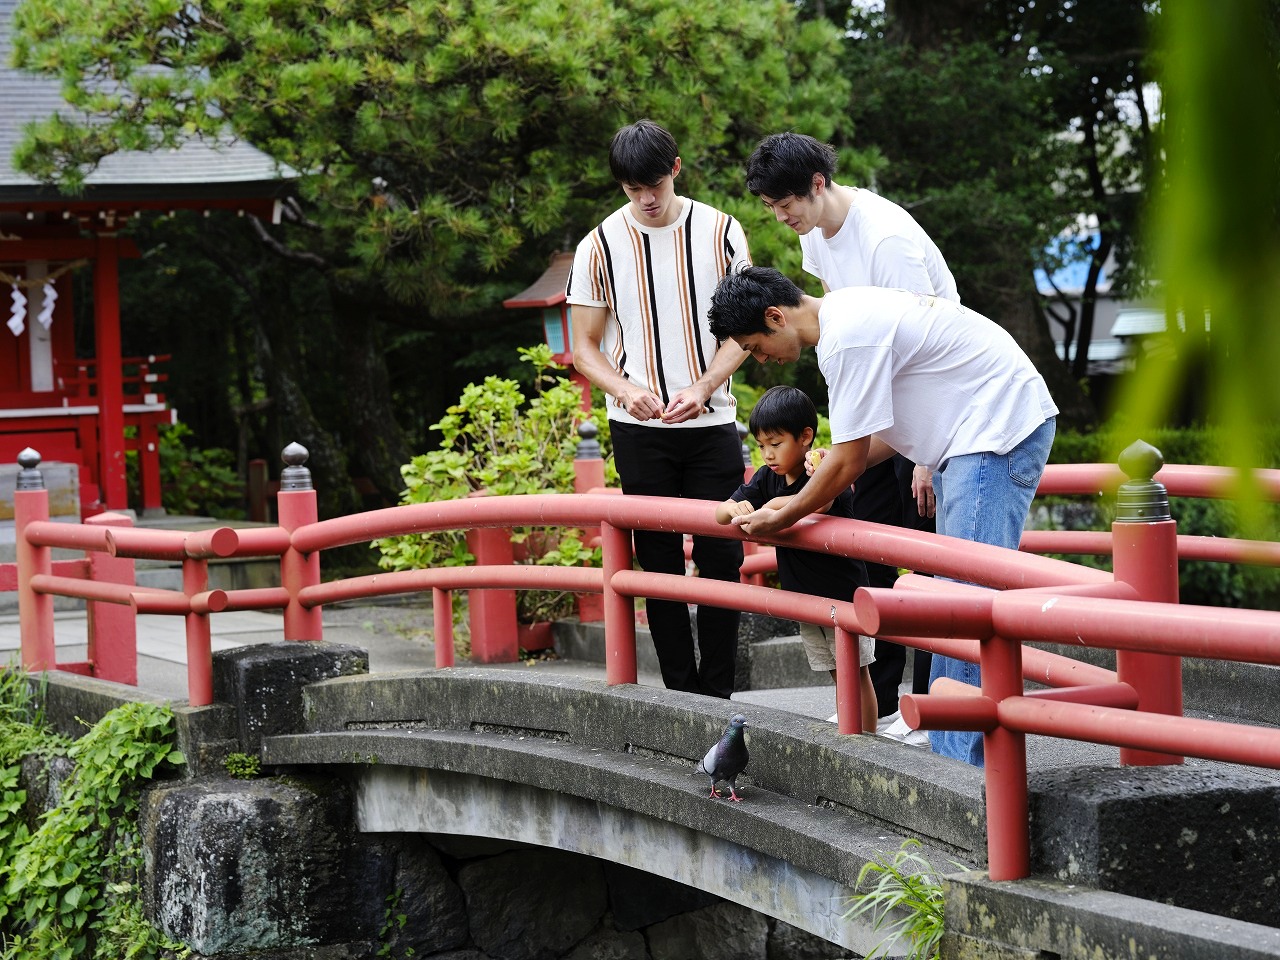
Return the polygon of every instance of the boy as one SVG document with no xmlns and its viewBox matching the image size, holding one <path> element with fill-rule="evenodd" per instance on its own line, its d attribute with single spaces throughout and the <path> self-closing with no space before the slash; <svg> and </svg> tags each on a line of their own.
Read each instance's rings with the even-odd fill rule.
<svg viewBox="0 0 1280 960">
<path fill-rule="evenodd" d="M 716 519 L 721 524 L 731 524 L 736 516 L 747 516 L 763 506 L 778 509 L 807 483 L 806 462 L 817 430 L 817 412 L 808 395 L 791 386 L 774 386 L 762 395 L 750 415 L 749 429 L 759 444 L 766 464 L 728 500 L 717 506 Z M 860 560 L 783 547 L 777 547 L 778 573 L 783 589 L 850 601 L 856 588 L 868 584 L 865 566 Z M 828 670 L 835 680 L 835 627 L 804 623 L 800 627 L 805 652 L 813 671 Z M 876 729 L 877 701 L 868 665 L 875 660 L 873 639 L 859 636 L 859 654 L 862 730 L 873 733 Z M 834 516 L 853 517 L 853 496 L 847 486 L 826 506 L 816 511 Z"/>
<path fill-rule="evenodd" d="M 609 147 L 610 171 L 628 201 L 580 241 L 565 294 L 573 313 L 573 362 L 578 371 L 608 395 L 607 406 L 616 465 L 624 494 L 722 500 L 742 481 L 742 463 L 734 403 L 726 382 L 746 356 L 731 340 L 719 344 L 706 327 L 711 295 L 721 277 L 750 262 L 745 235 L 737 221 L 723 212 L 677 193 L 675 182 L 682 169 L 676 142 L 668 131 L 648 119 L 618 129 Z M 650 599 L 646 608 L 665 687 L 728 699 L 733 692 L 739 612 L 705 605 L 697 607 L 697 662 L 688 607 L 683 603 Z M 740 541 L 695 535 L 692 557 L 701 577 L 737 582 L 743 554 Z M 683 536 L 676 533 L 636 530 L 634 536 L 636 558 L 645 571 L 684 574 Z"/>
</svg>

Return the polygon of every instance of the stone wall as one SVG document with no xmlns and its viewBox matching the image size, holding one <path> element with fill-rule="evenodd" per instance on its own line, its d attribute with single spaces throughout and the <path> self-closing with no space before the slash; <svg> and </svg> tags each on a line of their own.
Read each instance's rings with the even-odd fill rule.
<svg viewBox="0 0 1280 960">
<path fill-rule="evenodd" d="M 189 944 L 202 960 L 243 957 L 283 960 L 328 960 L 376 956 L 478 960 L 831 960 L 850 956 L 846 949 L 735 904 L 633 869 L 571 853 L 500 841 L 439 835 L 354 833 L 351 789 L 342 778 L 269 777 L 253 781 L 208 778 L 153 786 L 143 802 L 142 830 L 149 853 L 145 890 L 148 913 L 165 932 Z"/>
</svg>

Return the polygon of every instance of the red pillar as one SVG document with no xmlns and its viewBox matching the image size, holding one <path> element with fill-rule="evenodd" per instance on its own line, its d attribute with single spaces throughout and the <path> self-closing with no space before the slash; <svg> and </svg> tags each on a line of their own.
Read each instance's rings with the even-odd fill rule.
<svg viewBox="0 0 1280 960">
<path fill-rule="evenodd" d="M 515 662 L 518 658 L 518 634 L 515 591 L 502 589 L 483 589 L 469 591 L 469 618 L 471 637 L 472 661 L 479 663 L 496 663 Z M 468 549 L 475 558 L 475 567 L 514 564 L 514 553 L 508 528 L 486 528 L 467 529 L 466 538 Z"/>
<path fill-rule="evenodd" d="M 984 751 L 988 848 L 988 872 L 991 880 L 1009 880 L 1025 878 L 1030 875 L 1026 735 L 997 725 L 984 732 Z M 983 697 L 996 704 L 1007 698 L 1023 695 L 1022 654 L 1021 643 L 997 635 L 984 640 L 981 645 L 980 662 Z"/>
<path fill-rule="evenodd" d="M 24 530 L 29 523 L 49 520 L 48 492 L 38 469 L 40 458 L 36 451 L 26 447 L 17 458 L 22 469 L 18 474 L 14 496 L 17 580 L 21 660 L 24 669 L 33 672 L 56 669 L 56 658 L 52 596 L 36 592 L 31 586 L 31 577 L 52 572 L 51 548 L 28 544 Z"/>
<path fill-rule="evenodd" d="M 99 419 L 99 482 L 104 506 L 108 510 L 124 510 L 128 508 L 126 472 L 123 405 L 124 401 L 118 277 L 118 239 L 113 233 L 97 237 L 97 253 L 94 265 L 94 296 L 95 342 Z"/>
<path fill-rule="evenodd" d="M 1166 487 L 1152 479 L 1164 462 L 1159 450 L 1139 440 L 1123 451 L 1118 463 L 1129 480 L 1118 491 L 1116 520 L 1112 527 L 1114 577 L 1134 587 L 1140 600 L 1177 604 L 1179 599 L 1177 540 L 1176 522 L 1171 518 Z M 1137 692 L 1139 711 L 1183 716 L 1181 657 L 1119 650 L 1116 662 L 1117 681 L 1128 683 Z M 1183 758 L 1179 756 L 1121 747 L 1120 760 L 1123 765 L 1151 765 L 1182 764 Z"/>
<path fill-rule="evenodd" d="M 617 572 L 631 570 L 633 565 L 632 532 L 607 522 L 601 525 L 606 663 L 606 680 L 608 685 L 638 682 L 637 666 L 635 605 L 634 598 L 617 593 L 612 587 L 612 577 Z"/>
<path fill-rule="evenodd" d="M 87 601 L 88 639 L 88 658 L 95 678 L 137 686 L 136 610 L 131 606 L 100 601 Z M 90 551 L 88 557 L 92 581 L 135 585 L 135 561 L 131 558 L 110 556 L 98 551 Z M 127 514 L 107 512 L 86 519 L 84 524 L 130 527 L 134 524 Z"/>
<path fill-rule="evenodd" d="M 290 599 L 284 611 L 284 640 L 323 640 L 322 610 L 321 606 L 305 607 L 298 600 L 300 589 L 320 583 L 320 560 L 318 551 L 306 555 L 291 545 L 281 556 L 281 585 L 288 591 Z M 281 528 L 291 533 L 318 520 L 318 504 L 309 469 L 304 466 L 309 454 L 306 448 L 295 442 L 287 445 L 281 456 L 286 466 L 281 472 L 277 506 L 278 523 Z"/>
</svg>

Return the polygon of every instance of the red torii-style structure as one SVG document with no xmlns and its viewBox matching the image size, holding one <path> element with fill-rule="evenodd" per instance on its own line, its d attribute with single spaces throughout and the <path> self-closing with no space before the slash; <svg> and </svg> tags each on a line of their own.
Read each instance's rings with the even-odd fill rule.
<svg viewBox="0 0 1280 960">
<path fill-rule="evenodd" d="M 79 465 L 81 515 L 128 508 L 125 451 L 136 444 L 142 462 L 145 512 L 161 512 L 156 427 L 175 415 L 151 384 L 142 384 L 140 396 L 126 396 L 119 295 L 119 261 L 140 255 L 123 231 L 130 218 L 181 210 L 232 211 L 278 223 L 279 203 L 291 173 L 281 172 L 269 157 L 244 142 L 190 142 L 174 150 L 120 153 L 108 157 L 87 177 L 84 191 L 73 197 L 13 169 L 12 156 L 26 124 L 73 112 L 55 79 L 9 68 L 9 37 L 16 0 L 0 0 L 0 187 L 0 323 L 0 463 L 10 463 L 24 447 L 37 447 L 48 461 L 68 461 Z M 92 266 L 93 357 L 77 357 L 71 283 L 59 282 L 77 268 Z M 126 441 L 125 426 L 137 427 L 138 437 Z"/>
</svg>

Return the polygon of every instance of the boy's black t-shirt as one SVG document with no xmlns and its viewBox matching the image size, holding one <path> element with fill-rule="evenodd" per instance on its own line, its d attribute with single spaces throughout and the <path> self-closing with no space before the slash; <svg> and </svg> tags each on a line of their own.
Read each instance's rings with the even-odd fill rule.
<svg viewBox="0 0 1280 960">
<path fill-rule="evenodd" d="M 850 601 L 856 587 L 869 585 L 864 561 L 779 546 L 776 550 L 779 579 L 783 589 L 836 599 Z M 787 484 L 785 476 L 776 474 L 767 466 L 760 467 L 749 482 L 741 485 L 731 498 L 736 501 L 748 500 L 757 510 L 775 497 L 794 495 L 802 489 L 810 478 L 803 474 L 795 483 Z M 846 488 L 836 498 L 826 515 L 853 518 L 853 493 Z"/>
</svg>

